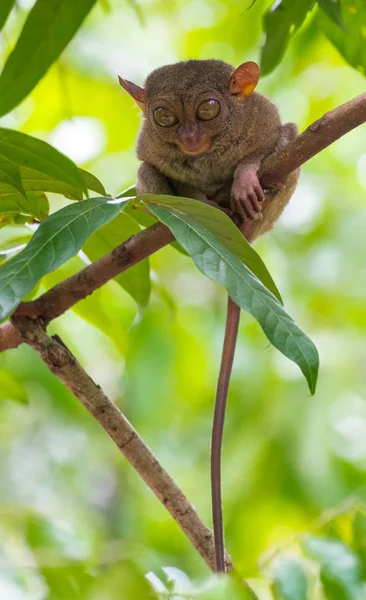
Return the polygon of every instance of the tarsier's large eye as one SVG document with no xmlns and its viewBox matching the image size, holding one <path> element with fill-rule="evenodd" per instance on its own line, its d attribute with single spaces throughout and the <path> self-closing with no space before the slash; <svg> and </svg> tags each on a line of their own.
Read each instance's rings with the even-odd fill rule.
<svg viewBox="0 0 366 600">
<path fill-rule="evenodd" d="M 209 121 L 215 119 L 219 115 L 221 108 L 220 103 L 216 100 L 210 99 L 201 103 L 197 108 L 196 115 L 199 120 L 205 121 Z"/>
<path fill-rule="evenodd" d="M 162 127 L 170 127 L 174 125 L 178 122 L 178 118 L 176 116 L 171 110 L 167 108 L 162 107 L 156 109 L 153 114 L 155 122 Z"/>
</svg>

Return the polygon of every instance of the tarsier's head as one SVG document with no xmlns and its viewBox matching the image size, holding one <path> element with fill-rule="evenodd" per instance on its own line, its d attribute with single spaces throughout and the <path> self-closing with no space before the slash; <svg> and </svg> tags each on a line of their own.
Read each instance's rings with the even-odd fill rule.
<svg viewBox="0 0 366 600">
<path fill-rule="evenodd" d="M 227 63 L 215 60 L 192 60 L 165 66 L 154 71 L 147 77 L 144 89 L 129 81 L 119 78 L 120 84 L 134 99 L 143 111 L 146 121 L 162 142 L 186 155 L 193 156 L 208 152 L 217 137 L 223 134 L 229 121 L 238 104 L 242 104 L 255 88 L 259 78 L 259 67 L 253 62 L 246 62 L 236 69 Z"/>
</svg>

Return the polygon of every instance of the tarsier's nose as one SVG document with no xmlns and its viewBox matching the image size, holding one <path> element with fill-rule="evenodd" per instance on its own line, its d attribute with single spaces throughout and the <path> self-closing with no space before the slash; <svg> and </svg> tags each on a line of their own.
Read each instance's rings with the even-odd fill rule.
<svg viewBox="0 0 366 600">
<path fill-rule="evenodd" d="M 180 148 L 184 153 L 191 154 L 195 154 L 203 152 L 207 149 L 207 141 L 200 131 L 198 126 L 194 123 L 190 124 L 187 124 L 180 126 L 177 132 L 177 136 Z"/>
</svg>

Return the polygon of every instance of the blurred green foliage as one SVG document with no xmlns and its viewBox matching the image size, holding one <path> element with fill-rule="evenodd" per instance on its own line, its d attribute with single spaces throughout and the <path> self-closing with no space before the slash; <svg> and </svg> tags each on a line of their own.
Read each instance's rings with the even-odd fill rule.
<svg viewBox="0 0 366 600">
<path fill-rule="evenodd" d="M 269 598 L 269 587 L 287 599 L 288 583 L 301 599 L 305 571 L 309 588 L 319 594 L 318 581 L 321 576 L 328 599 L 363 598 L 361 579 L 365 580 L 365 518 L 362 510 L 349 509 L 335 518 L 319 520 L 309 539 L 294 537 L 325 511 L 353 497 L 365 501 L 366 444 L 365 361 L 365 233 L 366 156 L 365 129 L 361 126 L 304 165 L 298 189 L 275 230 L 256 245 L 280 289 L 287 310 L 316 343 L 322 360 L 317 394 L 311 399 L 298 369 L 269 346 L 253 318 L 243 314 L 229 402 L 224 444 L 223 474 L 226 544 L 240 573 L 249 578 L 260 598 Z M 208 581 L 208 570 L 168 514 L 121 456 L 108 437 L 30 349 L 24 346 L 0 355 L 0 597 L 7 600 L 126 599 L 200 594 L 201 598 L 243 598 L 247 593 L 236 580 Z M 150 257 L 153 280 L 150 301 L 142 320 L 136 323 L 136 304 L 117 282 L 110 282 L 53 323 L 49 329 L 59 334 L 90 374 L 119 405 L 193 503 L 204 520 L 210 523 L 209 444 L 214 395 L 224 327 L 225 292 L 198 273 L 191 260 L 169 247 Z M 0 125 L 44 139 L 99 178 L 112 196 L 134 183 L 138 163 L 133 148 L 140 121 L 139 111 L 118 85 L 117 73 L 140 84 L 155 66 L 185 58 L 218 58 L 234 63 L 260 59 L 263 14 L 272 2 L 257 0 L 253 5 L 235 0 L 144 0 L 140 2 L 109 0 L 97 4 L 72 42 L 26 100 L 0 121 Z M 362 0 L 341 0 L 343 30 L 315 7 L 295 36 L 277 69 L 261 81 L 258 89 L 277 103 L 284 121 L 295 121 L 301 130 L 325 112 L 365 90 L 365 12 Z M 12 49 L 33 2 L 18 0 L 0 36 L 0 55 L 3 63 Z M 0 258 L 29 238 L 29 226 L 16 223 L 0 230 Z M 86 256 L 77 256 L 41 280 L 36 296 L 81 268 Z M 54 212 L 70 201 L 49 193 L 50 211 Z M 259 558 L 272 547 L 269 558 Z"/>
</svg>

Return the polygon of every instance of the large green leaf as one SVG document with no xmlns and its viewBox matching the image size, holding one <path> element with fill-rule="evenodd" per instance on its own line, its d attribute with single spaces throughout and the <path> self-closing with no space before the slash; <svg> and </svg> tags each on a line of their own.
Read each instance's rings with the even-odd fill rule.
<svg viewBox="0 0 366 600">
<path fill-rule="evenodd" d="M 19 193 L 14 191 L 11 187 L 4 184 L 0 184 L 0 216 L 10 215 L 14 218 L 17 216 L 22 216 L 35 218 L 41 221 L 47 217 L 49 212 L 49 206 L 47 198 L 42 192 L 27 192 L 25 198 Z M 33 220 L 25 217 L 24 222 Z"/>
<path fill-rule="evenodd" d="M 93 261 L 106 254 L 130 237 L 138 233 L 140 229 L 137 223 L 125 213 L 120 213 L 113 221 L 108 223 L 96 231 L 88 240 L 83 248 L 86 255 Z M 147 258 L 126 271 L 115 277 L 115 281 L 132 296 L 141 311 L 145 308 L 148 302 L 151 288 L 149 273 L 149 262 Z"/>
<path fill-rule="evenodd" d="M 162 195 L 157 196 L 151 195 L 145 195 L 138 197 L 144 200 L 151 212 L 156 213 L 151 209 L 151 205 L 155 203 L 159 206 L 163 206 L 174 210 L 176 214 L 182 214 L 183 217 L 194 220 L 194 222 L 205 228 L 216 239 L 222 242 L 223 245 L 235 255 L 240 258 L 243 262 L 275 297 L 282 303 L 280 294 L 273 280 L 264 263 L 258 254 L 246 240 L 228 216 L 220 210 L 202 202 L 188 198 Z"/>
<path fill-rule="evenodd" d="M 17 164 L 21 167 L 37 171 L 51 178 L 77 188 L 82 192 L 87 189 L 84 178 L 77 166 L 67 157 L 45 142 L 31 136 L 10 129 L 0 128 L 0 158 L 4 158 Z"/>
<path fill-rule="evenodd" d="M 79 169 L 85 181 L 87 189 L 91 190 L 103 196 L 107 196 L 106 190 L 105 189 L 103 185 L 99 180 L 97 177 L 85 170 L 81 169 Z"/>
<path fill-rule="evenodd" d="M 19 193 L 25 197 L 25 191 L 23 187 L 21 177 L 20 170 L 18 165 L 12 162 L 7 160 L 3 157 L 0 157 L 0 182 L 15 189 Z"/>
<path fill-rule="evenodd" d="M 344 23 L 342 17 L 340 0 L 317 0 L 320 7 L 337 26 L 344 30 L 345 28 Z"/>
<path fill-rule="evenodd" d="M 97 0 L 38 0 L 30 12 L 14 49 L 10 55 L 0 76 L 0 116 L 5 114 L 17 106 L 31 91 L 64 49 L 80 27 L 84 19 Z"/>
<path fill-rule="evenodd" d="M 62 181 L 58 178 L 47 175 L 39 171 L 25 167 L 20 167 L 16 164 L 9 161 L 5 162 L 13 166 L 13 181 L 11 181 L 5 176 L 11 174 L 7 164 L 7 172 L 3 177 L 1 171 L 2 159 L 0 159 L 0 199 L 3 192 L 7 194 L 11 191 L 8 186 L 18 189 L 19 194 L 21 189 L 19 183 L 26 192 L 32 191 L 49 192 L 61 194 L 70 199 L 75 200 L 81 200 L 83 196 L 80 185 L 76 186 Z M 82 169 L 78 169 L 84 181 L 84 187 L 97 193 L 103 196 L 107 196 L 105 189 L 101 182 L 92 174 Z M 14 181 L 14 170 L 18 170 L 19 176 L 19 180 Z M 15 182 L 19 186 L 16 188 Z"/>
<path fill-rule="evenodd" d="M 359 70 L 366 75 L 366 40 L 365 36 L 366 26 L 366 5 L 365 0 L 342 0 L 342 13 L 343 21 L 346 31 L 344 31 L 328 18 L 320 10 L 317 19 L 320 27 L 325 34 L 334 45 L 349 64 Z"/>
<path fill-rule="evenodd" d="M 53 214 L 40 225 L 27 247 L 0 267 L 0 320 L 5 319 L 43 276 L 52 271 L 77 253 L 94 231 L 115 217 L 121 209 L 121 203 L 112 202 L 106 198 L 94 198 L 80 203 L 70 205 Z"/>
<path fill-rule="evenodd" d="M 276 600 L 307 600 L 308 596 L 308 580 L 302 565 L 297 561 L 282 556 L 280 559 L 276 560 L 271 573 L 273 581 L 272 586 L 273 595 Z"/>
<path fill-rule="evenodd" d="M 80 200 L 84 197 L 80 186 L 76 186 L 65 182 L 45 174 L 39 171 L 25 167 L 21 167 L 20 172 L 23 186 L 26 191 L 34 191 L 58 193 L 61 194 L 70 199 L 76 200 Z"/>
<path fill-rule="evenodd" d="M 44 221 L 48 217 L 49 213 L 49 204 L 47 196 L 45 194 L 37 192 L 28 192 L 27 195 L 27 204 L 29 208 L 30 214 L 34 216 L 38 221 Z"/>
<path fill-rule="evenodd" d="M 1 0 L 0 7 L 0 32 L 3 27 L 11 11 L 15 4 L 15 0 Z"/>
<path fill-rule="evenodd" d="M 216 231 L 215 226 L 218 210 L 197 201 L 166 196 L 141 196 L 148 207 L 163 223 L 169 227 L 176 238 L 192 257 L 198 268 L 207 276 L 226 287 L 231 298 L 242 308 L 251 314 L 258 321 L 267 337 L 277 349 L 299 366 L 307 380 L 311 393 L 315 391 L 319 362 L 317 350 L 311 340 L 300 330 L 275 297 L 252 272 L 244 262 L 245 258 L 242 246 L 236 245 L 227 233 L 218 232 L 219 237 L 215 237 Z M 253 256 L 252 264 L 258 265 Z M 234 254 L 232 246 L 239 250 Z"/>
<path fill-rule="evenodd" d="M 320 575 L 327 600 L 364 600 L 365 597 L 363 587 L 361 575 L 362 570 L 360 561 L 356 554 L 347 546 L 339 540 L 330 538 L 306 536 L 303 541 L 304 550 L 315 560 L 320 564 L 321 570 Z"/>
<path fill-rule="evenodd" d="M 275 2 L 271 8 L 265 14 L 263 20 L 263 26 L 266 36 L 265 43 L 262 49 L 261 60 L 261 72 L 263 75 L 268 74 L 278 65 L 285 53 L 291 37 L 297 31 L 304 21 L 308 12 L 315 6 L 315 0 L 282 0 L 279 2 Z"/>
</svg>

